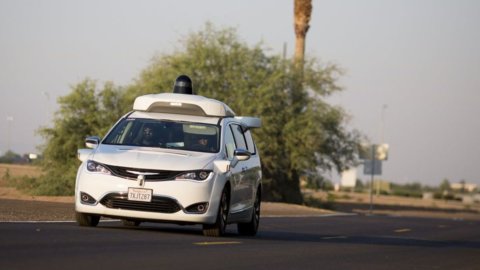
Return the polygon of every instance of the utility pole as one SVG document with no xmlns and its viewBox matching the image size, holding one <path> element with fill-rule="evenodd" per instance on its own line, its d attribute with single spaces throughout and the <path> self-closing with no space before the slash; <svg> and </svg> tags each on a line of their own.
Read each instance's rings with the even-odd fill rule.
<svg viewBox="0 0 480 270">
<path fill-rule="evenodd" d="M 45 122 L 47 126 L 49 122 L 50 113 L 51 115 L 50 108 L 50 96 L 49 92 L 45 91 L 42 91 L 42 95 L 45 96 L 45 112 L 46 110 L 45 117 Z"/>
<path fill-rule="evenodd" d="M 371 163 L 372 168 L 371 172 L 370 191 L 370 201 L 369 214 L 371 215 L 373 212 L 373 188 L 374 182 L 375 168 L 375 164 L 376 158 L 375 160 L 376 145 L 372 144 L 371 147 L 371 159 L 372 165 Z"/>
<path fill-rule="evenodd" d="M 14 119 L 13 116 L 7 116 L 6 121 L 7 119 L 7 152 L 10 151 L 11 151 L 11 127 Z"/>
<path fill-rule="evenodd" d="M 380 130 L 380 135 L 379 142 L 380 144 L 384 144 L 385 142 L 385 131 L 384 133 L 385 127 L 385 112 L 388 107 L 386 104 L 383 104 L 381 111 L 381 115 Z M 376 195 L 378 198 L 380 191 L 380 181 L 377 181 L 376 188 Z"/>
</svg>

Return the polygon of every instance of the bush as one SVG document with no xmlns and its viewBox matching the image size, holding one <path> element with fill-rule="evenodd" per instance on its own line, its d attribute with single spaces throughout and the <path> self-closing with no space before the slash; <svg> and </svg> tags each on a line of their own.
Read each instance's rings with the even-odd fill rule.
<svg viewBox="0 0 480 270">
<path fill-rule="evenodd" d="M 397 196 L 409 197 L 416 198 L 422 198 L 424 190 L 421 184 L 419 183 L 394 184 L 392 182 L 391 187 L 391 194 Z"/>
<path fill-rule="evenodd" d="M 328 199 L 324 200 L 310 196 L 306 196 L 304 199 L 304 205 L 311 207 L 319 208 L 323 209 L 334 210 L 335 206 L 335 195 L 334 195 L 330 193 L 327 194 L 327 198 Z"/>
</svg>

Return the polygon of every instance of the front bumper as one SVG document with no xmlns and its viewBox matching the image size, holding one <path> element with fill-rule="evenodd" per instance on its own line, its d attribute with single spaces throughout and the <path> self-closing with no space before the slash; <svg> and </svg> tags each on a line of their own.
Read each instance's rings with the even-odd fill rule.
<svg viewBox="0 0 480 270">
<path fill-rule="evenodd" d="M 88 172 L 81 167 L 77 176 L 75 196 L 75 208 L 77 212 L 97 215 L 130 219 L 148 220 L 162 222 L 211 224 L 215 222 L 218 210 L 220 196 L 225 184 L 225 178 L 221 175 L 213 173 L 204 181 L 184 180 L 160 181 L 146 181 L 142 187 L 137 181 L 115 176 Z M 152 202 L 145 202 L 129 201 L 127 195 L 130 187 L 152 189 Z M 192 207 L 196 208 L 198 204 L 206 205 L 206 209 L 200 213 L 192 211 Z M 86 201 L 87 194 L 89 198 Z"/>
</svg>

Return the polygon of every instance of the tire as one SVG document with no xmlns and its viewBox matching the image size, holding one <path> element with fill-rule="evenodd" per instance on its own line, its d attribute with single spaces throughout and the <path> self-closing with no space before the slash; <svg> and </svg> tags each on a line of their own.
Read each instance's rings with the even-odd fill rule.
<svg viewBox="0 0 480 270">
<path fill-rule="evenodd" d="M 229 195 L 225 187 L 222 193 L 220 201 L 219 209 L 217 215 L 216 222 L 213 224 L 204 224 L 203 227 L 203 234 L 206 236 L 215 237 L 219 237 L 224 235 L 226 230 L 228 216 L 229 208 Z"/>
<path fill-rule="evenodd" d="M 139 226 L 141 222 L 136 220 L 133 220 L 123 219 L 122 222 L 124 226 L 129 227 L 137 227 Z"/>
<path fill-rule="evenodd" d="M 76 220 L 79 226 L 85 226 L 94 227 L 98 225 L 100 218 L 100 216 L 87 214 L 78 212 L 76 212 Z"/>
<path fill-rule="evenodd" d="M 253 208 L 252 215 L 250 222 L 246 223 L 238 223 L 237 226 L 238 233 L 241 235 L 248 236 L 255 236 L 257 233 L 260 220 L 260 216 L 261 196 L 260 192 L 261 193 L 260 189 L 258 189 Z"/>
</svg>

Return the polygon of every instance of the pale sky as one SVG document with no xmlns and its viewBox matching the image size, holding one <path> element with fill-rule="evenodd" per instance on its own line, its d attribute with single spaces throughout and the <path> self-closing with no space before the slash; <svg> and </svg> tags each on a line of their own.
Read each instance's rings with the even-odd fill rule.
<svg viewBox="0 0 480 270">
<path fill-rule="evenodd" d="M 477 140 L 480 136 L 480 93 L 480 1 L 474 0 L 314 0 L 311 26 L 307 36 L 307 54 L 318 58 L 324 63 L 334 63 L 346 70 L 339 83 L 346 90 L 329 98 L 331 103 L 341 106 L 352 116 L 347 128 L 360 130 L 376 143 L 382 140 L 390 145 L 389 160 L 383 164 L 383 179 L 399 183 L 418 181 L 424 184 L 437 185 L 446 177 L 452 182 L 463 180 L 480 184 L 480 147 Z M 133 1 L 0 0 L 0 153 L 4 153 L 8 147 L 19 153 L 35 152 L 42 139 L 34 134 L 38 127 L 50 123 L 57 108 L 56 99 L 69 93 L 70 87 L 87 77 L 103 82 L 112 81 L 117 85 L 126 85 L 132 82 L 155 54 L 173 51 L 179 38 L 201 29 L 208 20 L 218 27 L 236 27 L 240 38 L 252 46 L 261 41 L 275 53 L 282 53 L 283 44 L 287 43 L 287 52 L 291 57 L 294 46 L 293 17 L 293 0 L 232 1 L 218 0 Z M 358 176 L 363 179 L 369 179 L 360 168 Z"/>
</svg>

